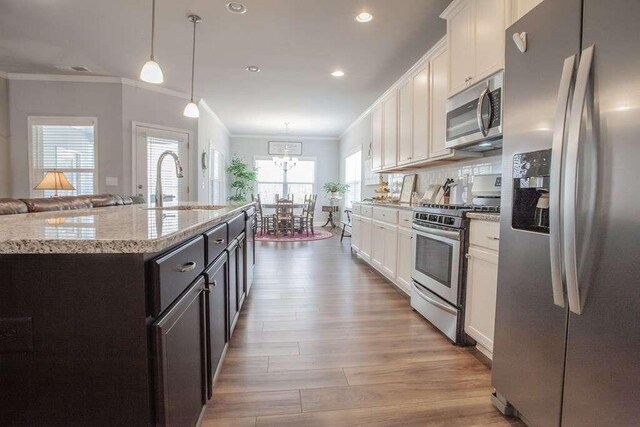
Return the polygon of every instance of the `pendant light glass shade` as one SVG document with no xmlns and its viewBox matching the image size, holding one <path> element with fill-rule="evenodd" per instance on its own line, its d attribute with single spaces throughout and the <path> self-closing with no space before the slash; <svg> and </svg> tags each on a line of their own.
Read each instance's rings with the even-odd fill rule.
<svg viewBox="0 0 640 427">
<path fill-rule="evenodd" d="M 183 113 L 185 117 L 194 118 L 199 118 L 199 109 L 196 103 L 192 101 L 190 101 L 185 107 L 184 112 L 185 113 Z"/>
<path fill-rule="evenodd" d="M 154 84 L 160 84 L 164 82 L 164 79 L 162 71 L 159 65 L 154 58 L 154 48 L 155 26 L 155 0 L 152 0 L 152 14 L 151 37 L 151 51 L 150 58 L 144 65 L 140 73 L 140 79 L 146 82 Z"/>
<path fill-rule="evenodd" d="M 164 79 L 162 71 L 158 63 L 151 59 L 145 63 L 141 71 L 140 75 L 140 79 L 146 82 L 156 84 L 160 84 L 164 82 Z"/>
<path fill-rule="evenodd" d="M 191 95 L 190 102 L 186 105 L 183 113 L 185 117 L 194 118 L 199 118 L 199 110 L 197 105 L 194 101 L 194 97 L 193 95 L 194 91 L 195 63 L 196 29 L 197 24 L 203 20 L 199 16 L 195 15 L 191 15 L 187 18 L 193 23 L 193 36 L 192 57 L 191 72 L 192 70 L 191 79 Z"/>
</svg>

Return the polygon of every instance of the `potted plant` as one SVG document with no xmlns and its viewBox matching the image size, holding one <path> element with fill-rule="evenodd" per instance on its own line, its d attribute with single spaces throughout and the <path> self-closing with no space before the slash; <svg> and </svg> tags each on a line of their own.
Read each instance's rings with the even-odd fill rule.
<svg viewBox="0 0 640 427">
<path fill-rule="evenodd" d="M 344 194 L 349 190 L 350 186 L 346 184 L 344 184 L 337 182 L 326 182 L 323 187 L 326 193 L 330 195 L 331 198 L 339 198 L 343 194 Z"/>
<path fill-rule="evenodd" d="M 257 169 L 251 167 L 245 163 L 238 156 L 234 156 L 231 162 L 227 168 L 227 171 L 232 177 L 231 189 L 235 189 L 235 194 L 229 197 L 229 200 L 235 202 L 245 202 L 247 199 L 247 193 L 253 189 L 253 186 L 257 179 Z"/>
</svg>

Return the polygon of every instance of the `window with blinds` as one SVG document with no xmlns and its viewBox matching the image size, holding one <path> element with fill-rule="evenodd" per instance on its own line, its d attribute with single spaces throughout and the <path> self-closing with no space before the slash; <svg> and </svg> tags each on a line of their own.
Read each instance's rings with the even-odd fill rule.
<svg viewBox="0 0 640 427">
<path fill-rule="evenodd" d="M 354 201 L 361 201 L 361 177 L 362 155 L 362 151 L 357 151 L 345 159 L 345 183 L 349 185 L 349 189 L 345 195 L 345 208 L 351 208 Z"/>
<path fill-rule="evenodd" d="M 275 165 L 272 159 L 264 159 L 256 158 L 255 165 L 258 170 L 257 179 L 257 191 L 261 199 L 265 203 L 273 203 L 277 195 L 281 197 L 288 197 L 293 196 L 295 201 L 300 202 L 304 200 L 305 195 L 309 195 L 313 194 L 315 185 L 316 163 L 314 160 L 299 160 L 296 166 L 288 172 L 284 172 L 279 166 Z"/>
<path fill-rule="evenodd" d="M 33 117 L 29 119 L 31 136 L 31 173 L 32 187 L 39 183 L 47 171 L 62 171 L 76 190 L 57 191 L 60 196 L 94 194 L 96 190 L 97 165 L 96 158 L 96 130 L 97 120 L 93 118 L 37 118 Z M 50 197 L 54 195 L 54 190 L 31 190 L 34 196 Z"/>
</svg>

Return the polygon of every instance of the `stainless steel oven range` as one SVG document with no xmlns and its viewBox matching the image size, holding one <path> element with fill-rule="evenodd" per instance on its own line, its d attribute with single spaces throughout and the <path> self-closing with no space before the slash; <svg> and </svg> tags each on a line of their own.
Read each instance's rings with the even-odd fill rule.
<svg viewBox="0 0 640 427">
<path fill-rule="evenodd" d="M 411 306 L 441 331 L 455 343 L 461 345 L 474 344 L 473 340 L 464 334 L 464 313 L 466 274 L 466 256 L 468 245 L 468 220 L 464 214 L 471 211 L 499 212 L 498 206 L 442 205 L 426 204 L 413 210 L 413 232 Z"/>
</svg>

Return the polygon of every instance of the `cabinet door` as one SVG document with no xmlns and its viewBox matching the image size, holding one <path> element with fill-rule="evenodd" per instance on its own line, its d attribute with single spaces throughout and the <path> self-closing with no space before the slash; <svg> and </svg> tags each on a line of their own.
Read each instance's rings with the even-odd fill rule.
<svg viewBox="0 0 640 427">
<path fill-rule="evenodd" d="M 352 215 L 352 220 L 351 243 L 351 248 L 357 252 L 360 250 L 361 228 L 361 224 L 360 217 L 356 215 Z"/>
<path fill-rule="evenodd" d="M 245 278 L 247 255 L 246 238 L 246 234 L 242 234 L 238 239 L 237 264 L 237 277 L 236 281 L 237 297 L 237 308 L 238 312 L 240 311 L 244 302 L 246 294 L 245 291 L 246 287 Z"/>
<path fill-rule="evenodd" d="M 430 84 L 431 104 L 430 102 L 431 118 L 430 124 L 431 132 L 429 158 L 436 158 L 445 155 L 450 154 L 450 150 L 445 147 L 446 137 L 446 113 L 447 91 L 448 67 L 448 58 L 446 48 L 440 51 L 435 53 L 430 62 Z"/>
<path fill-rule="evenodd" d="M 459 6 L 447 20 L 447 29 L 448 47 L 450 54 L 450 78 L 448 88 L 448 95 L 450 96 L 462 90 L 468 86 L 469 79 L 474 75 L 475 58 L 474 35 L 475 0 L 462 1 Z"/>
<path fill-rule="evenodd" d="M 413 76 L 413 85 L 412 137 L 412 156 L 411 161 L 414 162 L 424 160 L 428 158 L 429 126 L 429 67 L 428 64 Z"/>
<path fill-rule="evenodd" d="M 398 226 L 385 225 L 383 229 L 384 254 L 383 263 L 383 271 L 389 278 L 394 279 L 396 278 L 397 266 L 397 255 Z"/>
<path fill-rule="evenodd" d="M 206 403 L 207 373 L 206 369 L 205 326 L 206 319 L 204 290 L 206 280 L 201 276 L 179 299 L 172 307 L 153 324 L 155 376 L 156 405 L 158 424 L 165 426 L 183 426 L 196 424 Z"/>
<path fill-rule="evenodd" d="M 411 277 L 412 255 L 412 234 L 411 229 L 407 229 L 403 227 L 398 227 L 398 234 L 397 250 L 398 258 L 398 267 L 396 279 L 399 286 L 403 288 L 405 292 L 409 293 L 411 289 Z"/>
<path fill-rule="evenodd" d="M 383 136 L 382 132 L 383 126 L 383 122 L 382 105 L 378 104 L 373 108 L 371 116 L 371 148 L 372 170 L 377 171 L 382 170 L 383 146 Z"/>
<path fill-rule="evenodd" d="M 227 322 L 227 336 L 230 338 L 233 332 L 238 313 L 237 304 L 237 283 L 238 277 L 237 270 L 238 246 L 237 241 L 234 240 L 230 245 L 228 249 L 228 262 L 227 267 L 228 283 L 227 306 L 228 321 Z"/>
<path fill-rule="evenodd" d="M 397 145 L 398 141 L 397 137 L 398 133 L 398 99 L 397 92 L 393 90 L 383 101 L 383 168 L 391 168 L 396 166 L 397 162 Z"/>
<path fill-rule="evenodd" d="M 401 86 L 399 90 L 399 125 L 398 148 L 398 164 L 406 164 L 411 162 L 413 154 L 412 150 L 413 142 L 413 79 L 407 79 Z"/>
<path fill-rule="evenodd" d="M 227 322 L 226 297 L 228 289 L 227 276 L 227 264 L 228 260 L 226 252 L 223 252 L 208 270 L 206 274 L 207 284 L 207 347 L 208 351 L 207 358 L 207 391 L 208 400 L 212 397 L 213 381 L 220 364 L 221 359 L 227 340 Z"/>
<path fill-rule="evenodd" d="M 381 271 L 383 270 L 385 253 L 385 239 L 384 226 L 380 223 L 376 221 L 373 221 L 371 227 L 371 261 L 372 265 Z"/>
<path fill-rule="evenodd" d="M 493 346 L 495 319 L 498 261 L 498 252 L 481 250 L 470 246 L 468 254 L 468 264 L 465 319 L 465 331 L 491 354 L 493 350 Z"/>
<path fill-rule="evenodd" d="M 371 260 L 372 246 L 372 223 L 371 219 L 361 217 L 360 224 L 361 231 L 360 246 L 361 256 L 367 260 Z"/>
<path fill-rule="evenodd" d="M 479 81 L 504 67 L 505 37 L 505 0 L 483 0 L 477 2 L 475 23 L 474 27 L 475 39 L 475 72 L 473 75 L 472 83 Z"/>
</svg>

